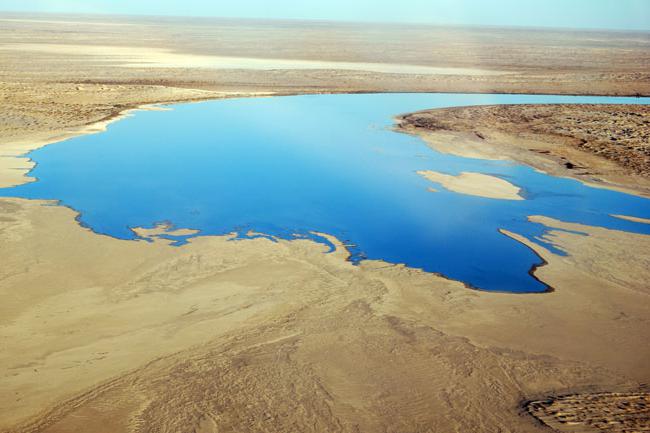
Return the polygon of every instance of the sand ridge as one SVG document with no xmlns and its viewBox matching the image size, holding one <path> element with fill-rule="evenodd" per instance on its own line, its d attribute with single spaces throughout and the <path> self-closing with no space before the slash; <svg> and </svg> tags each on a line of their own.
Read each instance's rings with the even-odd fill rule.
<svg viewBox="0 0 650 433">
<path fill-rule="evenodd" d="M 632 216 L 622 215 L 611 215 L 614 216 L 614 217 L 634 222 L 649 224 L 650 224 L 650 219 Z"/>
</svg>

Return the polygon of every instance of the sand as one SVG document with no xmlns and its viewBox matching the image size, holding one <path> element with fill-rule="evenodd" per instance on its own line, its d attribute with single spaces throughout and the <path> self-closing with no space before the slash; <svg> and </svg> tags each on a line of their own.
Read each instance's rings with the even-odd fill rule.
<svg viewBox="0 0 650 433">
<path fill-rule="evenodd" d="M 534 418 L 528 403 L 574 394 L 569 410 L 617 420 L 605 398 L 594 412 L 591 395 L 639 394 L 650 379 L 649 294 L 650 237 L 562 222 L 537 215 L 531 219 L 550 228 L 544 238 L 568 254 L 560 257 L 513 232 L 503 234 L 534 249 L 547 262 L 534 273 L 555 291 L 530 295 L 478 292 L 454 281 L 405 266 L 370 260 L 353 267 L 341 242 L 330 237 L 338 250 L 326 255 L 324 245 L 303 240 L 273 242 L 263 238 L 233 241 L 231 236 L 193 238 L 186 246 L 171 247 L 161 234 L 193 235 L 192 227 L 160 227 L 135 229 L 148 240 L 126 241 L 98 235 L 78 225 L 73 210 L 47 202 L 0 198 L 0 431 L 5 432 L 245 432 L 373 432 L 396 431 L 547 432 L 559 424 L 550 412 Z M 29 162 L 16 158 L 21 152 L 100 127 L 132 109 L 151 104 L 239 96 L 313 92 L 427 90 L 632 94 L 647 91 L 648 38 L 639 34 L 376 26 L 195 20 L 36 16 L 10 15 L 0 28 L 0 44 L 35 43 L 111 46 L 164 49 L 179 54 L 267 59 L 272 52 L 282 59 L 496 70 L 509 74 L 468 76 L 390 74 L 335 70 L 227 70 L 125 67 L 122 59 L 4 51 L 0 79 L 0 154 L 6 154 L 0 176 L 4 185 L 22 182 Z M 499 141 L 490 146 L 495 157 L 509 157 L 515 150 Z M 583 422 L 584 431 L 602 431 Z"/>
<path fill-rule="evenodd" d="M 590 431 L 599 430 L 613 433 L 634 432 L 645 432 L 650 431 L 650 427 L 647 422 L 650 417 L 650 392 L 633 392 L 631 393 L 608 393 L 568 395 L 541 401 L 530 402 L 527 407 L 529 412 L 554 429 L 563 432 Z"/>
<path fill-rule="evenodd" d="M 612 215 L 612 216 L 630 221 L 641 223 L 650 224 L 650 219 L 632 216 L 622 215 Z"/>
<path fill-rule="evenodd" d="M 353 267 L 339 241 L 335 254 L 324 254 L 325 246 L 305 240 L 272 242 L 266 239 L 228 241 L 229 237 L 199 237 L 176 249 L 165 242 L 123 241 L 96 235 L 78 225 L 71 210 L 35 201 L 1 199 L 0 240 L 10 253 L 0 266 L 2 302 L 0 328 L 4 347 L 1 366 L 0 421 L 4 431 L 70 431 L 82 425 L 94 432 L 156 430 L 163 426 L 176 431 L 234 427 L 241 431 L 332 430 L 349 431 L 417 431 L 425 427 L 446 431 L 545 431 L 520 413 L 523 400 L 573 391 L 631 391 L 650 378 L 646 362 L 650 349 L 647 343 L 648 289 L 639 280 L 649 268 L 650 237 L 564 223 L 540 217 L 533 219 L 550 227 L 584 232 L 589 236 L 552 230 L 546 238 L 568 252 L 568 260 L 531 244 L 549 264 L 536 274 L 555 288 L 555 293 L 524 295 L 479 292 L 432 274 L 372 260 Z M 629 248 L 646 253 L 629 257 Z"/>
<path fill-rule="evenodd" d="M 456 176 L 450 175 L 429 170 L 417 171 L 423 177 L 442 186 L 447 190 L 463 194 L 495 199 L 510 200 L 523 200 L 524 198 L 520 195 L 521 189 L 507 181 L 498 177 L 481 173 L 463 172 Z"/>
<path fill-rule="evenodd" d="M 51 52 L 32 52 L 27 56 L 19 49 L 1 51 L 4 66 L 0 72 L 0 82 L 38 82 L 40 86 L 57 83 L 156 85 L 221 91 L 298 93 L 382 91 L 483 92 L 579 94 L 650 94 L 650 42 L 645 33 L 621 32 L 444 27 L 313 22 L 125 17 L 31 15 L 1 14 L 0 45 L 5 46 L 63 45 L 86 46 L 86 51 L 97 52 L 97 47 L 118 47 L 131 53 L 127 63 L 141 63 L 143 67 L 124 67 L 124 59 L 118 56 L 58 55 Z M 184 63 L 187 56 L 254 59 L 302 62 L 306 61 L 332 65 L 332 69 L 292 69 L 288 70 L 178 68 L 179 61 L 166 62 L 174 67 L 150 67 L 147 52 L 155 53 L 162 65 L 167 55 L 181 56 Z M 406 65 L 452 71 L 455 75 L 398 73 Z M 340 68 L 340 63 L 356 65 L 361 63 L 374 65 L 385 72 Z"/>
<path fill-rule="evenodd" d="M 95 58 L 88 61 L 103 62 L 109 61 L 124 67 L 139 68 L 189 68 L 263 70 L 328 70 L 359 71 L 400 74 L 439 75 L 463 75 L 467 76 L 508 74 L 504 71 L 492 71 L 474 68 L 435 67 L 418 65 L 358 62 L 324 61 L 264 58 L 251 58 L 228 56 L 214 56 L 178 53 L 165 49 L 92 45 L 48 44 L 34 44 L 20 43 L 0 45 L 0 52 L 5 51 L 32 52 L 71 56 L 91 56 Z"/>
<path fill-rule="evenodd" d="M 269 96 L 269 92 L 225 92 L 157 86 L 127 85 L 98 85 L 47 84 L 35 88 L 31 85 L 16 83 L 0 83 L 0 90 L 4 99 L 3 103 L 0 107 L 4 121 L 0 130 L 2 141 L 0 145 L 0 188 L 13 186 L 35 180 L 26 176 L 27 172 L 33 168 L 33 164 L 25 154 L 32 150 L 57 142 L 83 134 L 102 132 L 113 122 L 127 116 L 134 110 L 157 110 L 162 108 L 154 104 L 161 103 L 187 102 L 236 97 Z"/>
</svg>

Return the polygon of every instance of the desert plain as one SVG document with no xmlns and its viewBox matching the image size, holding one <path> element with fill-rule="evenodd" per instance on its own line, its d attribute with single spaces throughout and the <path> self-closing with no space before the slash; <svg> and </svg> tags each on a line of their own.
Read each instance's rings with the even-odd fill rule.
<svg viewBox="0 0 650 433">
<path fill-rule="evenodd" d="M 496 432 L 650 432 L 650 285 L 650 236 L 592 227 L 530 214 L 530 219 L 549 228 L 543 238 L 567 254 L 563 257 L 513 232 L 502 233 L 531 247 L 546 263 L 533 273 L 554 290 L 537 294 L 490 293 L 474 290 L 459 282 L 398 264 L 373 261 L 351 264 L 344 244 L 333 237 L 334 254 L 315 242 L 200 236 L 177 248 L 162 236 L 170 228 L 136 229 L 143 240 L 127 241 L 100 235 L 78 224 L 75 211 L 51 202 L 0 197 L 0 432 Z M 135 109 L 156 109 L 155 104 L 224 98 L 312 93 L 396 92 L 541 93 L 641 96 L 650 94 L 650 37 L 647 33 L 477 27 L 469 28 L 278 21 L 4 14 L 0 15 L 0 187 L 32 181 L 27 151 L 80 134 L 96 133 Z M 418 113 L 396 113 L 396 129 L 419 136 L 438 151 L 473 157 L 511 159 L 554 175 L 573 177 L 590 184 L 648 197 L 650 189 L 650 112 L 646 107 L 580 105 L 449 108 Z M 495 199 L 520 197 L 510 184 L 489 188 Z M 460 192 L 486 194 L 466 179 L 448 179 Z"/>
</svg>

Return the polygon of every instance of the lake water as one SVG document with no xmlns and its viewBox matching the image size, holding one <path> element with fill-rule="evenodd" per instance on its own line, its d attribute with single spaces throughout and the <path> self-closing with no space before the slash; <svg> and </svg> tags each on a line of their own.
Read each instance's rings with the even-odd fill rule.
<svg viewBox="0 0 650 433">
<path fill-rule="evenodd" d="M 352 245 L 352 260 L 379 259 L 439 273 L 484 290 L 537 293 L 548 288 L 529 274 L 531 267 L 542 262 L 529 248 L 498 232 L 501 227 L 534 239 L 544 233 L 544 227 L 527 221 L 528 215 L 543 215 L 571 222 L 650 234 L 650 226 L 612 218 L 610 213 L 650 218 L 650 200 L 607 190 L 591 188 L 573 180 L 552 177 L 514 163 L 463 158 L 436 153 L 417 138 L 392 131 L 393 115 L 430 108 L 484 104 L 542 103 L 649 103 L 649 99 L 514 95 L 415 94 L 376 94 L 372 95 L 326 95 L 225 100 L 172 106 L 170 111 L 143 111 L 110 125 L 107 132 L 78 137 L 33 151 L 28 156 L 39 164 L 31 172 L 39 181 L 0 191 L 0 196 L 58 200 L 80 212 L 80 222 L 94 231 L 123 239 L 135 239 L 132 227 L 150 227 L 165 220 L 180 228 L 198 229 L 203 235 L 218 235 L 236 231 L 242 236 L 251 231 L 289 240 L 297 235 L 328 243 L 312 232 L 328 233 Z M 416 174 L 417 170 L 432 170 L 452 174 L 468 171 L 496 175 L 522 188 L 526 201 L 495 200 L 449 192 Z M 428 192 L 431 185 L 441 192 Z"/>
</svg>

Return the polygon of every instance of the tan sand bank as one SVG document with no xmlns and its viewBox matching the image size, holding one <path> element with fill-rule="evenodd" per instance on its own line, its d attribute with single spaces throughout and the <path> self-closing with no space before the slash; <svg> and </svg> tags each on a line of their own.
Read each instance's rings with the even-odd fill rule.
<svg viewBox="0 0 650 433">
<path fill-rule="evenodd" d="M 462 107 L 433 110 L 399 116 L 398 128 L 403 131 L 418 134 L 430 145 L 438 151 L 467 157 L 493 159 L 511 159 L 531 166 L 553 175 L 572 177 L 594 186 L 610 188 L 650 196 L 650 107 L 631 105 L 559 105 L 518 105 Z"/>
<path fill-rule="evenodd" d="M 138 236 L 150 240 L 164 240 L 160 235 L 177 236 L 189 236 L 198 234 L 199 230 L 184 228 L 172 228 L 170 224 L 165 223 L 161 223 L 152 228 L 145 228 L 139 227 L 131 229 Z"/>
<path fill-rule="evenodd" d="M 418 174 L 431 181 L 439 184 L 448 190 L 462 194 L 478 196 L 487 198 L 509 200 L 523 200 L 524 198 L 520 195 L 521 189 L 507 181 L 498 177 L 479 173 L 467 172 L 463 172 L 456 176 L 446 174 L 428 170 L 417 171 Z"/>
<path fill-rule="evenodd" d="M 613 216 L 617 218 L 623 219 L 634 222 L 650 224 L 650 219 L 624 215 L 617 215 L 615 214 L 611 216 Z"/>
</svg>

